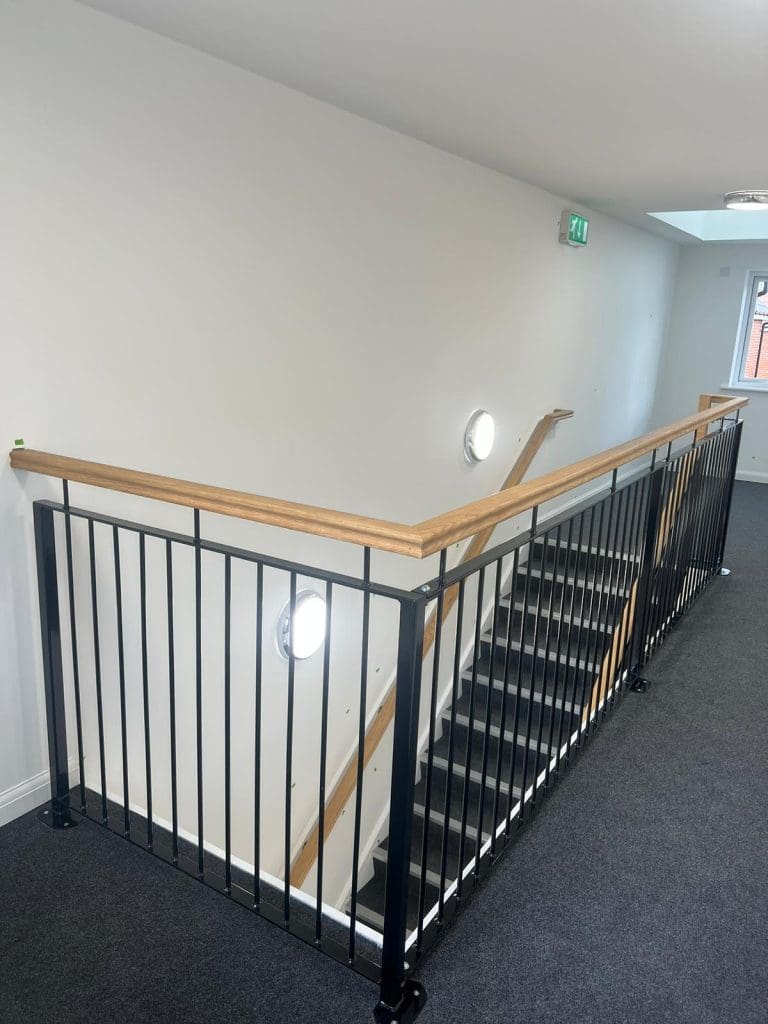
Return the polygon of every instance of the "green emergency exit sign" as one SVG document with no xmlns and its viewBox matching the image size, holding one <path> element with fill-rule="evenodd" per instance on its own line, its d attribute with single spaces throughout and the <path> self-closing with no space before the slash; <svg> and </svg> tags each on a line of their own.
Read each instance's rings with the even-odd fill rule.
<svg viewBox="0 0 768 1024">
<path fill-rule="evenodd" d="M 563 211 L 561 218 L 559 239 L 561 243 L 576 246 L 586 246 L 588 239 L 589 222 L 587 218 L 573 212 L 567 211 Z"/>
</svg>

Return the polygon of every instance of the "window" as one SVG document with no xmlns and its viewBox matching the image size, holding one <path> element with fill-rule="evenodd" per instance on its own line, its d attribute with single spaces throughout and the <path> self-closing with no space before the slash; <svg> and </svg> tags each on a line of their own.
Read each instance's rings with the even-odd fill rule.
<svg viewBox="0 0 768 1024">
<path fill-rule="evenodd" d="M 734 386 L 768 390 L 768 271 L 749 273 L 745 290 L 739 332 L 730 383 Z"/>
</svg>

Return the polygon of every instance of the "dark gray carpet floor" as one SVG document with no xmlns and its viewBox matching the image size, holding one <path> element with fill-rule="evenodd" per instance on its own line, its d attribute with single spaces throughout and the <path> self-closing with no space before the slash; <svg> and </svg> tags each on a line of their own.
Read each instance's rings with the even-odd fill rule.
<svg viewBox="0 0 768 1024">
<path fill-rule="evenodd" d="M 768 486 L 737 484 L 726 562 L 734 575 L 715 580 L 647 668 L 654 685 L 646 695 L 628 695 L 602 729 L 419 972 L 431 999 L 419 1022 L 563 1024 L 767 1024 L 768 1012 Z M 0 1020 L 5 1024 L 149 1022 L 338 1024 L 369 1021 L 376 990 L 361 978 L 95 826 L 84 824 L 70 833 L 51 833 L 28 814 L 0 831 Z"/>
</svg>

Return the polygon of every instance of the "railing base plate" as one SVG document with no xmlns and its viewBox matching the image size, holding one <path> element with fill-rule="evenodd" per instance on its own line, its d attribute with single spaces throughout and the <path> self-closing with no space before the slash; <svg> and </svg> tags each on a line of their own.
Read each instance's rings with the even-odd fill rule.
<svg viewBox="0 0 768 1024">
<path fill-rule="evenodd" d="M 374 1017 L 377 1024 L 411 1024 L 427 1002 L 427 995 L 424 986 L 419 982 L 413 979 L 408 979 L 404 984 L 403 994 L 398 1004 L 393 1007 L 381 1002 L 374 1008 Z"/>
<path fill-rule="evenodd" d="M 641 693 L 646 693 L 650 686 L 650 682 L 647 678 L 636 675 L 629 681 L 629 688 L 632 692 Z"/>
<path fill-rule="evenodd" d="M 55 830 L 76 828 L 79 823 L 75 819 L 71 818 L 69 811 L 65 813 L 55 813 L 50 804 L 38 811 L 37 817 L 43 824 L 50 828 Z"/>
</svg>

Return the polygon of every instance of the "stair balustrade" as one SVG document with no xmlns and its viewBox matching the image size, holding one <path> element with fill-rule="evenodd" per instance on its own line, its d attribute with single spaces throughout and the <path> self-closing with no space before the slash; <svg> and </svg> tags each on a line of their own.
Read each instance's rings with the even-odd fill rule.
<svg viewBox="0 0 768 1024">
<path fill-rule="evenodd" d="M 427 998 L 416 976 L 421 961 L 626 692 L 645 690 L 644 666 L 721 567 L 746 399 L 705 395 L 696 414 L 527 483 L 514 476 L 499 493 L 411 526 L 24 449 L 11 452 L 11 467 L 64 480 L 63 500 L 33 502 L 52 798 L 41 819 L 57 830 L 95 821 L 362 973 L 379 984 L 378 1022 L 408 1022 Z M 275 526 L 362 546 L 362 571 L 356 576 L 207 538 L 202 511 Z M 83 484 L 191 508 L 192 530 L 176 531 L 81 508 L 70 503 L 70 485 Z M 420 559 L 436 555 L 436 573 L 414 589 L 378 582 L 370 571 L 372 549 Z M 300 658 L 293 634 L 306 585 L 324 602 L 317 658 Z M 330 843 L 347 844 L 347 899 L 329 899 Z M 390 798 L 385 808 L 369 807 L 363 799 L 375 770 L 384 771 Z M 484 550 L 495 527 L 522 515 L 526 528 Z M 357 706 L 339 705 L 339 677 L 348 690 L 350 665 L 356 666 Z M 279 645 L 270 639 L 273 609 L 283 606 L 286 626 Z M 451 565 L 450 546 L 477 537 L 462 561 Z M 390 662 L 395 676 L 390 688 L 374 678 Z M 307 763 L 313 787 L 308 804 Z"/>
</svg>

